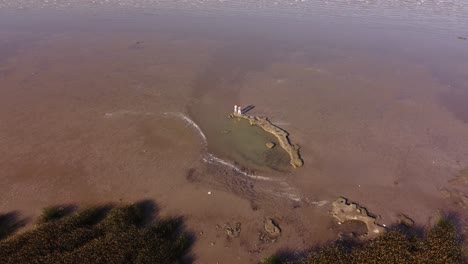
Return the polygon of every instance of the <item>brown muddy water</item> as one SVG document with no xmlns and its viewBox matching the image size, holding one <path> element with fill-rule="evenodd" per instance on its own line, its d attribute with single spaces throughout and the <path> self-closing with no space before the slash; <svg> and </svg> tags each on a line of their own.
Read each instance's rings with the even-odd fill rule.
<svg viewBox="0 0 468 264">
<path fill-rule="evenodd" d="M 154 1 L 118 0 L 111 6 L 103 1 L 0 1 L 0 213 L 16 211 L 31 224 L 44 206 L 60 204 L 118 203 L 153 198 L 161 208 L 161 214 L 184 215 L 188 228 L 197 235 L 192 251 L 196 263 L 255 263 L 263 257 L 285 248 L 302 249 L 335 240 L 339 232 L 354 226 L 340 227 L 328 214 L 331 201 L 343 195 L 380 217 L 380 224 L 392 225 L 403 212 L 422 226 L 430 225 L 440 213 L 456 212 L 466 227 L 468 186 L 461 171 L 468 169 L 468 57 L 467 4 L 463 1 L 369 1 L 344 4 L 340 1 Z M 290 133 L 292 142 L 300 145 L 305 166 L 297 169 L 290 168 L 288 156 L 281 148 L 267 149 L 264 143 L 277 141 L 274 137 L 240 120 L 227 118 L 235 104 L 255 106 L 248 114 L 266 116 Z M 282 227 L 282 235 L 275 244 L 259 241 L 264 218 L 273 218 Z M 216 227 L 235 222 L 242 222 L 241 238 L 226 239 L 225 231 Z"/>
</svg>

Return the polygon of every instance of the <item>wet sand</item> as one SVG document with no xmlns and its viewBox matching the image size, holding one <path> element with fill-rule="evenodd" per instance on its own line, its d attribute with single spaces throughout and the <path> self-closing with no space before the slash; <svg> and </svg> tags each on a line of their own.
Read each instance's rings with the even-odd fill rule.
<svg viewBox="0 0 468 264">
<path fill-rule="evenodd" d="M 252 263 L 281 249 L 292 248 L 300 250 L 336 239 L 340 228 L 328 213 L 331 201 L 342 195 L 382 217 L 380 223 L 391 225 L 400 213 L 410 216 L 419 225 L 426 225 L 434 221 L 439 211 L 458 213 L 463 221 L 467 221 L 466 204 L 460 204 L 455 194 L 467 195 L 468 185 L 452 183 L 459 171 L 468 168 L 468 124 L 464 115 L 468 110 L 466 106 L 468 45 L 455 37 L 424 31 L 366 28 L 349 30 L 324 24 L 311 25 L 300 20 L 227 18 L 222 21 L 202 16 L 118 15 L 103 14 L 91 16 L 77 12 L 72 15 L 53 12 L 44 19 L 39 11 L 21 21 L 14 17 L 0 16 L 0 94 L 0 213 L 17 211 L 31 223 L 43 207 L 67 203 L 85 205 L 110 202 L 117 203 L 153 199 L 159 204 L 162 215 L 182 215 L 187 226 L 197 236 L 192 250 L 196 263 Z M 297 170 L 269 167 L 264 145 L 270 138 L 257 129 L 239 135 L 228 117 L 234 104 L 255 105 L 251 115 L 266 116 L 290 133 L 295 143 L 300 144 L 304 166 Z M 258 239 L 266 217 L 275 219 L 282 229 L 282 236 L 274 243 L 263 243 Z M 242 222 L 240 238 L 227 239 L 222 226 Z M 274 157 L 287 165 L 288 157 L 278 152 Z M 255 142 L 241 144 L 245 138 Z M 221 132 L 227 128 L 233 131 L 227 134 Z"/>
</svg>

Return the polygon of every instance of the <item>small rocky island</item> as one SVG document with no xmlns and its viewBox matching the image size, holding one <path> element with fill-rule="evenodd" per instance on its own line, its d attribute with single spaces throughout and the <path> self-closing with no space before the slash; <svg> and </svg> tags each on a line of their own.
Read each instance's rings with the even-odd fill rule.
<svg viewBox="0 0 468 264">
<path fill-rule="evenodd" d="M 363 222 L 366 226 L 368 231 L 364 238 L 368 238 L 366 239 L 374 238 L 386 231 L 385 227 L 381 226 L 376 223 L 377 218 L 369 214 L 366 208 L 362 207 L 355 203 L 349 201 L 345 198 L 341 197 L 332 203 L 332 208 L 330 214 L 334 217 L 341 223 L 347 221 L 359 221 Z"/>
<path fill-rule="evenodd" d="M 278 140 L 281 147 L 289 154 L 290 158 L 290 164 L 295 168 L 303 166 L 303 161 L 300 156 L 299 151 L 299 147 L 291 143 L 288 137 L 289 133 L 282 129 L 276 126 L 269 121 L 267 117 L 263 117 L 251 116 L 245 114 L 240 111 L 235 111 L 229 116 L 232 118 L 236 117 L 245 119 L 249 121 L 250 125 L 255 125 L 261 127 L 265 131 L 274 135 Z"/>
</svg>

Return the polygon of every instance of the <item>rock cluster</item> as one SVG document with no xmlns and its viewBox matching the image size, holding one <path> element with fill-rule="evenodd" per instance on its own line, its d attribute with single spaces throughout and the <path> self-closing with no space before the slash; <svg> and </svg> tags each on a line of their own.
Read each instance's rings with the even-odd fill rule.
<svg viewBox="0 0 468 264">
<path fill-rule="evenodd" d="M 275 243 L 280 236 L 281 235 L 281 231 L 280 227 L 271 219 L 269 218 L 264 221 L 264 230 L 263 230 L 259 232 L 259 240 L 263 243 Z"/>
<path fill-rule="evenodd" d="M 346 198 L 341 197 L 336 200 L 332 203 L 332 208 L 330 212 L 333 217 L 334 217 L 340 222 L 351 221 L 349 220 L 359 221 L 363 222 L 366 226 L 368 231 L 366 235 L 367 238 L 372 238 L 377 236 L 385 231 L 384 227 L 377 224 L 376 222 L 376 218 L 370 215 L 365 208 L 358 205 L 356 203 L 348 202 Z"/>
<path fill-rule="evenodd" d="M 237 222 L 234 226 L 230 226 L 229 224 L 226 224 L 225 229 L 226 233 L 228 238 L 236 238 L 240 236 L 241 230 L 241 223 Z"/>
</svg>

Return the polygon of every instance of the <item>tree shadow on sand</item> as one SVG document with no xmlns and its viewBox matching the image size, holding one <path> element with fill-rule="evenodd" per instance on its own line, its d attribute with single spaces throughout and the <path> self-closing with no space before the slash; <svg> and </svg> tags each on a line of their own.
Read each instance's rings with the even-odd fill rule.
<svg viewBox="0 0 468 264">
<path fill-rule="evenodd" d="M 26 225 L 28 221 L 27 219 L 20 219 L 19 214 L 16 212 L 11 212 L 6 214 L 0 215 L 0 240 L 1 240 L 11 235 L 17 231 L 20 228 Z"/>
<path fill-rule="evenodd" d="M 0 242 L 0 263 L 157 263 L 172 263 L 176 262 L 187 263 L 193 262 L 193 256 L 189 255 L 189 250 L 194 240 L 194 236 L 185 230 L 182 217 L 172 217 L 162 218 L 157 216 L 158 208 L 156 204 L 150 200 L 146 200 L 128 205 L 105 205 L 78 210 L 73 206 L 61 206 L 45 208 L 35 228 Z"/>
</svg>

